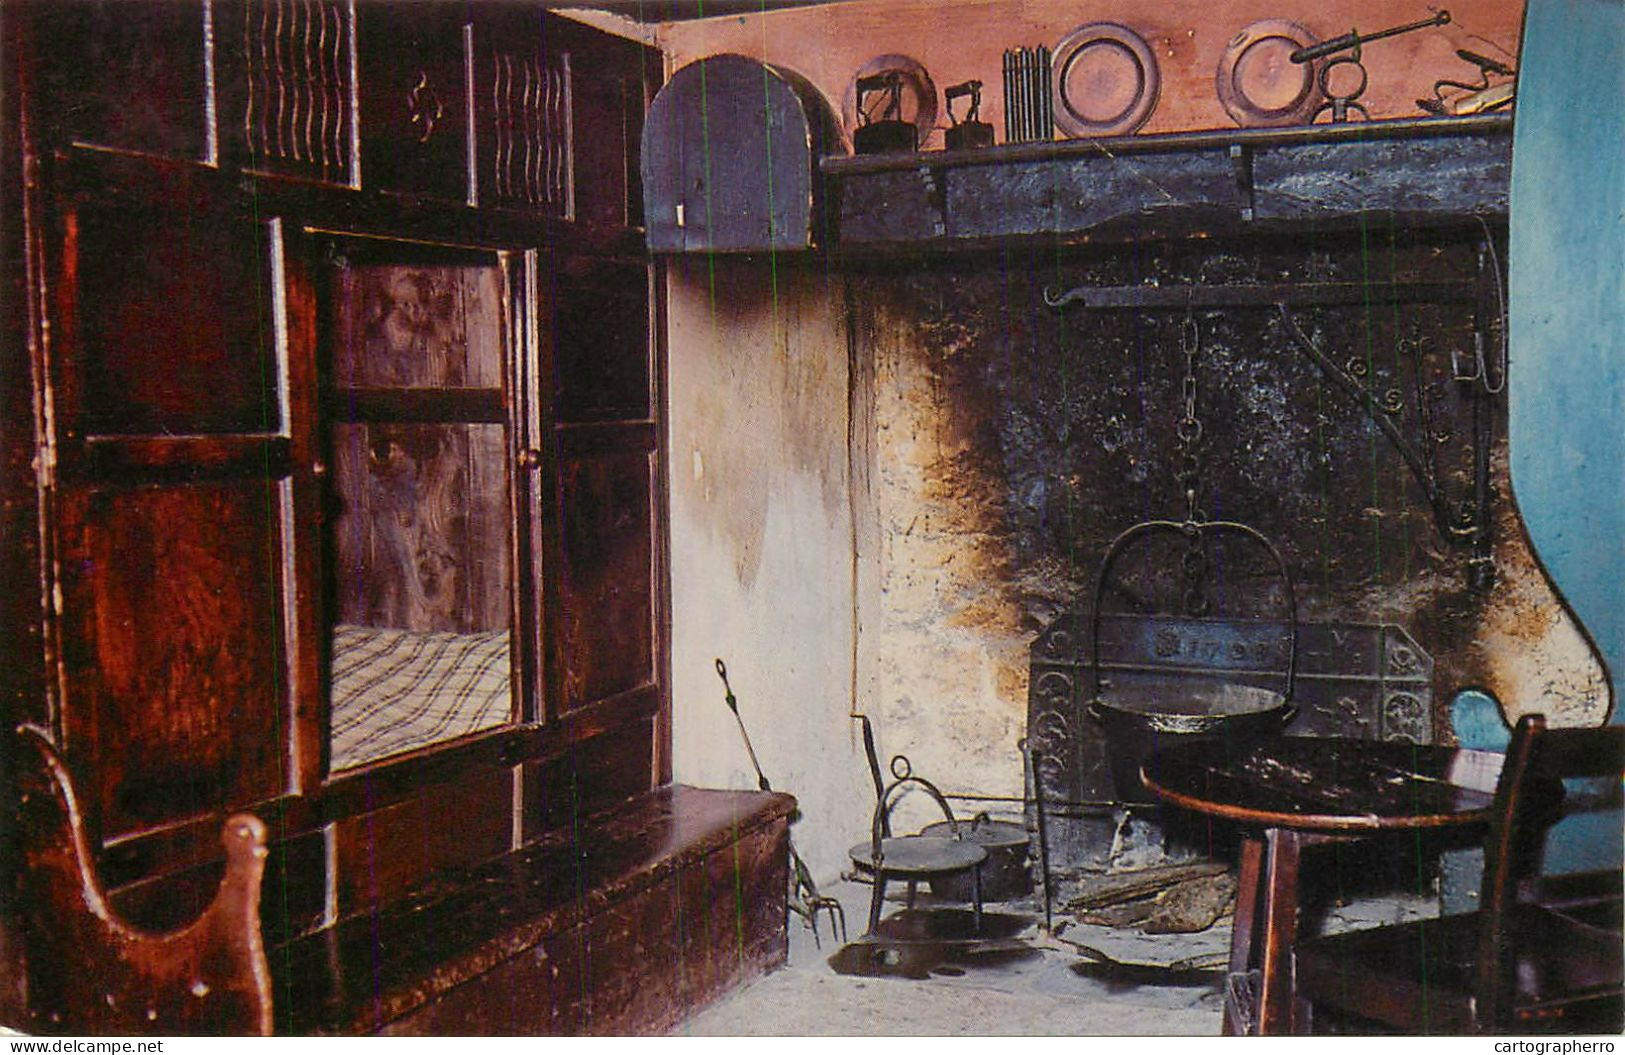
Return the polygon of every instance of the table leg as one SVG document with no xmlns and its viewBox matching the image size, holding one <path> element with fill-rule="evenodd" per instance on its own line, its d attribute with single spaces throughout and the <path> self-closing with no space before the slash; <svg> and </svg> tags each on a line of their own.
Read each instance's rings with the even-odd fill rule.
<svg viewBox="0 0 1625 1055">
<path fill-rule="evenodd" d="M 1297 831 L 1270 828 L 1266 833 L 1267 847 L 1264 865 L 1265 875 L 1262 946 L 1260 957 L 1261 985 L 1258 1013 L 1258 1032 L 1262 1035 L 1279 1035 L 1291 1032 L 1294 995 L 1292 953 L 1296 930 L 1298 870 L 1300 841 Z"/>
<path fill-rule="evenodd" d="M 1242 839 L 1237 890 L 1237 901 L 1233 918 L 1229 967 L 1231 976 L 1244 976 L 1252 966 L 1257 906 L 1260 898 L 1262 876 L 1261 872 L 1264 844 L 1261 838 L 1249 835 Z M 1238 1021 L 1237 1008 L 1227 998 L 1223 1023 L 1223 1035 L 1232 1036 L 1246 1032 L 1247 1023 Z"/>
</svg>

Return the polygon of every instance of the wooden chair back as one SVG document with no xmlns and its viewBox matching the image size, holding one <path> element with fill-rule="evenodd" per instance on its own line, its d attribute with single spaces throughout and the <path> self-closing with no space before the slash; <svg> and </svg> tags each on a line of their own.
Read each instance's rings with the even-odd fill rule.
<svg viewBox="0 0 1625 1055">
<path fill-rule="evenodd" d="M 259 904 L 266 854 L 267 827 L 251 814 L 228 816 L 221 832 L 226 868 L 214 898 L 196 921 L 168 933 L 153 933 L 131 925 L 117 913 L 95 871 L 95 861 L 72 775 L 47 734 L 29 725 L 18 729 L 19 739 L 38 754 L 40 765 L 25 774 L 21 808 L 25 857 L 25 922 L 31 932 L 31 1000 L 35 1031 L 115 1036 L 158 1034 L 270 1035 L 273 1025 L 270 975 L 260 927 Z"/>
<path fill-rule="evenodd" d="M 1562 779 L 1581 777 L 1618 777 L 1625 772 L 1625 726 L 1614 725 L 1579 729 L 1551 729 L 1542 715 L 1527 715 L 1519 720 L 1508 748 L 1497 787 L 1493 816 L 1485 847 L 1475 979 L 1476 1016 L 1482 1027 L 1499 1031 L 1510 1028 L 1516 991 L 1515 958 L 1511 953 L 1510 921 L 1519 882 L 1538 868 L 1540 844 L 1562 798 Z"/>
</svg>

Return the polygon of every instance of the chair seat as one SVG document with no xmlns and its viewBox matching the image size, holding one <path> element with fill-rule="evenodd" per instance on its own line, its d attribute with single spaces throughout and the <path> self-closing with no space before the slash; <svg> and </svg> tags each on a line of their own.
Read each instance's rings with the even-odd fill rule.
<svg viewBox="0 0 1625 1055">
<path fill-rule="evenodd" d="M 1558 910 L 1572 909 L 1583 910 L 1599 909 L 1617 916 L 1625 899 L 1625 879 L 1617 869 L 1601 870 L 1530 878 L 1518 884 L 1518 900 Z"/>
<path fill-rule="evenodd" d="M 1376 1018 L 1411 1032 L 1434 1034 L 1468 1033 L 1489 1027 L 1477 1022 L 1473 990 L 1479 914 L 1471 913 L 1406 924 L 1344 933 L 1298 943 L 1294 955 L 1296 993 L 1314 1005 L 1335 1008 L 1363 1017 Z M 1576 918 L 1531 905 L 1519 905 L 1509 921 L 1507 946 L 1516 958 L 1514 1016 L 1520 1030 L 1618 1030 L 1622 996 L 1622 963 L 1625 953 L 1619 930 L 1608 927 L 1608 916 Z"/>
</svg>

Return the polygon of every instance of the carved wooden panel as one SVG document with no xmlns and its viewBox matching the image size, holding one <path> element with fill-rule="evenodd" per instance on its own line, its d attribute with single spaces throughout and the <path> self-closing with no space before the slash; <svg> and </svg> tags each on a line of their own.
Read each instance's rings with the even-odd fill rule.
<svg viewBox="0 0 1625 1055">
<path fill-rule="evenodd" d="M 269 288 L 271 260 L 266 228 L 197 208 L 184 198 L 185 209 L 86 207 L 69 216 L 64 265 L 70 279 L 81 355 L 69 360 L 80 382 L 79 424 L 86 433 L 181 435 L 197 433 L 276 432 L 280 423 Z"/>
<path fill-rule="evenodd" d="M 651 354 L 648 273 L 646 263 L 576 257 L 563 260 L 555 274 L 554 341 L 557 415 L 560 421 L 647 420 L 651 413 Z"/>
<path fill-rule="evenodd" d="M 574 167 L 571 152 L 571 76 L 569 54 L 542 48 L 540 11 L 491 7 L 478 10 L 474 30 L 474 87 L 479 161 L 477 175 L 480 202 L 530 209 L 567 219 L 574 215 Z"/>
<path fill-rule="evenodd" d="M 240 3 L 217 5 L 216 37 L 222 73 L 220 116 L 223 138 L 231 147 L 234 158 L 251 168 L 339 184 L 352 184 L 355 140 L 354 5 L 344 0 L 244 0 Z"/>
<path fill-rule="evenodd" d="M 462 201 L 469 195 L 469 126 L 465 68 L 463 3 L 417 2 L 408 4 L 361 4 L 358 9 L 359 94 L 362 180 L 364 186 Z"/>
<path fill-rule="evenodd" d="M 645 450 L 625 453 L 567 458 L 561 471 L 562 565 L 559 581 L 564 692 L 563 707 L 569 709 L 650 683 L 654 675 L 653 461 Z"/>
<path fill-rule="evenodd" d="M 209 123 L 210 95 L 204 37 L 211 13 L 203 0 L 145 0 L 141 4 L 108 0 L 55 0 L 37 5 L 40 66 L 40 97 L 50 111 L 56 139 L 201 161 L 212 160 L 213 138 Z"/>
<path fill-rule="evenodd" d="M 69 755 L 95 782 L 88 791 L 107 837 L 274 797 L 283 789 L 287 675 L 282 627 L 281 538 L 277 526 L 283 490 L 273 482 L 228 480 L 179 486 L 74 491 L 64 501 L 62 558 L 66 687 L 62 719 Z"/>
</svg>

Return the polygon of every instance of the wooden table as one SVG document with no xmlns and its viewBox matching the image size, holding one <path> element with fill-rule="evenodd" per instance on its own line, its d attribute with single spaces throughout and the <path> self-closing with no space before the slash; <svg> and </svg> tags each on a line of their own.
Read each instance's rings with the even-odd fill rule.
<svg viewBox="0 0 1625 1055">
<path fill-rule="evenodd" d="M 1293 1027 L 1292 950 L 1296 928 L 1299 849 L 1304 846 L 1364 837 L 1381 832 L 1482 824 L 1488 821 L 1493 794 L 1461 786 L 1464 777 L 1477 786 L 1493 788 L 1493 775 L 1466 773 L 1484 754 L 1408 743 L 1281 736 L 1246 748 L 1219 741 L 1192 742 L 1153 753 L 1142 768 L 1142 781 L 1163 801 L 1244 825 L 1240 871 L 1225 1004 L 1224 1033 L 1288 1034 Z"/>
</svg>

